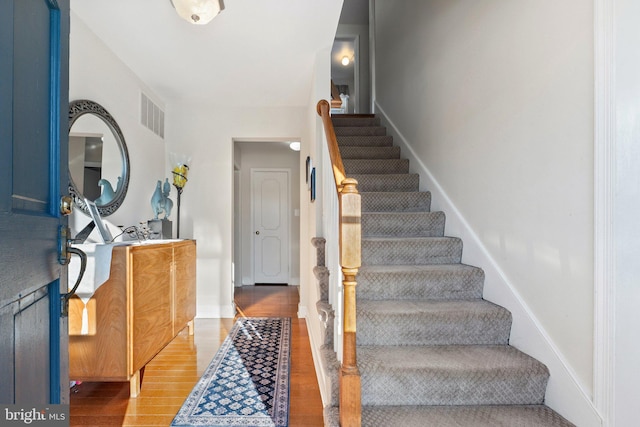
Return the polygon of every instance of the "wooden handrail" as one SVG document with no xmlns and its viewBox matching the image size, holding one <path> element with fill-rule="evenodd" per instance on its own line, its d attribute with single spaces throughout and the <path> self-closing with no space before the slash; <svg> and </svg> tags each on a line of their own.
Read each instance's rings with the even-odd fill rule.
<svg viewBox="0 0 640 427">
<path fill-rule="evenodd" d="M 322 119 L 327 141 L 332 167 L 335 182 L 338 193 L 342 192 L 343 183 L 346 178 L 346 174 L 344 168 L 337 141 L 332 121 L 330 115 L 330 104 L 325 100 L 320 100 L 317 105 L 317 111 Z"/>
<path fill-rule="evenodd" d="M 361 384 L 356 355 L 356 276 L 361 265 L 361 197 L 357 189 L 357 181 L 346 176 L 333 125 L 330 115 L 330 104 L 325 100 L 320 100 L 317 105 L 317 112 L 321 116 L 327 139 L 334 178 L 339 201 L 339 241 L 340 263 L 343 275 L 343 352 L 340 376 L 340 395 L 339 399 L 340 423 L 341 427 L 361 427 Z"/>
<path fill-rule="evenodd" d="M 341 108 L 342 104 L 342 100 L 339 92 L 332 79 L 331 81 L 331 108 Z"/>
</svg>

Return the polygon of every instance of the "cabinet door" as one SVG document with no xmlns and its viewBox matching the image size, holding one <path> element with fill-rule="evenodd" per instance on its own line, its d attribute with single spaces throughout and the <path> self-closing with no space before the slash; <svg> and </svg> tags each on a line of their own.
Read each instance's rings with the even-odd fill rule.
<svg viewBox="0 0 640 427">
<path fill-rule="evenodd" d="M 138 247 L 131 250 L 132 255 L 131 288 L 132 301 L 133 365 L 131 374 L 141 368 L 157 354 L 173 337 L 172 331 L 173 327 L 171 270 L 172 258 L 172 248 L 153 245 L 148 247 Z"/>
<path fill-rule="evenodd" d="M 174 298 L 175 304 L 174 335 L 184 328 L 187 323 L 195 317 L 196 307 L 196 245 L 194 240 L 183 244 L 174 246 L 175 276 Z"/>
</svg>

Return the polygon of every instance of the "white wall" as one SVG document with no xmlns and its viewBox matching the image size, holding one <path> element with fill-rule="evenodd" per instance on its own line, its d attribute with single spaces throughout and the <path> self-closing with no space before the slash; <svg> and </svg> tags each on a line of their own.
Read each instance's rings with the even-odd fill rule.
<svg viewBox="0 0 640 427">
<path fill-rule="evenodd" d="M 434 0 L 422 2 L 375 1 L 376 57 L 376 103 L 403 136 L 416 158 L 432 176 L 461 217 L 477 237 L 488 258 L 496 262 L 502 280 L 509 284 L 539 327 L 586 397 L 592 394 L 593 346 L 593 4 L 577 0 L 561 2 L 528 0 L 477 2 Z M 489 274 L 484 288 L 487 299 L 503 299 L 505 289 L 497 287 Z M 512 341 L 526 345 L 527 337 L 518 334 L 519 319 L 515 317 Z M 461 235 L 463 230 L 450 227 L 445 231 L 450 235 Z M 434 210 L 444 205 L 443 200 L 434 199 Z M 472 263 L 466 246 L 463 261 Z"/>
<path fill-rule="evenodd" d="M 313 84 L 310 90 L 309 106 L 306 112 L 306 119 L 308 124 L 306 143 L 302 145 L 300 154 L 301 170 L 305 172 L 307 155 L 311 158 L 317 174 L 316 200 L 312 203 L 306 186 L 301 188 L 301 216 L 308 221 L 301 221 L 301 279 L 299 315 L 305 315 L 307 323 L 307 327 L 322 399 L 325 406 L 330 400 L 331 386 L 328 382 L 328 373 L 324 372 L 318 351 L 323 344 L 321 336 L 322 327 L 315 304 L 320 300 L 319 287 L 313 271 L 317 261 L 316 250 L 311 243 L 312 237 L 325 237 L 322 225 L 323 191 L 322 184 L 323 178 L 320 174 L 322 170 L 322 148 L 325 143 L 322 121 L 317 113 L 316 106 L 320 99 L 330 100 L 330 87 L 327 83 L 331 78 L 331 47 L 329 43 L 324 50 L 320 50 L 316 53 L 313 80 Z"/>
<path fill-rule="evenodd" d="M 254 284 L 252 247 L 254 239 L 251 210 L 252 191 L 251 186 L 251 168 L 269 168 L 288 169 L 290 173 L 290 208 L 289 215 L 290 233 L 290 264 L 289 285 L 300 285 L 300 185 L 304 184 L 304 177 L 300 178 L 299 153 L 290 149 L 287 142 L 235 142 L 239 149 L 240 161 L 234 163 L 240 163 L 240 204 L 239 208 L 240 218 L 240 240 L 236 240 L 236 244 L 240 245 L 241 254 L 239 259 L 242 274 L 241 283 L 236 282 L 236 286 Z M 294 215 L 294 211 L 298 211 L 298 216 Z"/>
<path fill-rule="evenodd" d="M 166 134 L 167 152 L 180 153 L 191 157 L 189 181 L 182 195 L 181 220 L 181 238 L 193 238 L 197 240 L 198 251 L 197 270 L 197 317 L 233 317 L 235 313 L 233 303 L 233 273 L 232 269 L 233 249 L 233 183 L 234 179 L 233 164 L 234 140 L 247 141 L 264 140 L 300 140 L 305 144 L 307 132 L 306 107 L 278 108 L 221 108 L 191 103 L 185 104 L 175 103 L 167 108 Z"/>
<path fill-rule="evenodd" d="M 105 219 L 112 224 L 128 226 L 153 218 L 150 201 L 158 180 L 169 176 L 169 170 L 165 166 L 165 144 L 163 140 L 140 124 L 140 96 L 141 90 L 162 107 L 163 103 L 155 95 L 75 14 L 71 12 L 69 100 L 88 99 L 99 103 L 114 117 L 121 129 L 128 148 L 131 169 L 128 193 L 123 203 L 117 212 Z M 89 218 L 78 210 L 71 216 L 70 225 L 74 234 L 90 222 Z M 91 237 L 98 238 L 95 230 Z M 175 192 L 172 196 L 175 203 Z"/>
</svg>

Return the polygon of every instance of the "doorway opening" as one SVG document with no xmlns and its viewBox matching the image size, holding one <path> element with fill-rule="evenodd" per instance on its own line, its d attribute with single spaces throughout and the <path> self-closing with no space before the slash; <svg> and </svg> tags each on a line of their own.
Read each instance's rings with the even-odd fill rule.
<svg viewBox="0 0 640 427">
<path fill-rule="evenodd" d="M 300 261 L 299 257 L 300 239 L 300 163 L 299 152 L 290 149 L 290 140 L 285 141 L 235 140 L 234 145 L 234 225 L 233 278 L 235 287 L 260 284 L 276 285 L 281 284 L 298 286 L 300 282 Z"/>
<path fill-rule="evenodd" d="M 358 43 L 357 36 L 351 36 L 347 37 L 337 37 L 334 41 L 331 54 L 331 79 L 337 90 L 342 101 L 341 114 L 351 114 L 360 112 L 359 101 L 359 63 L 360 59 L 357 50 Z"/>
</svg>

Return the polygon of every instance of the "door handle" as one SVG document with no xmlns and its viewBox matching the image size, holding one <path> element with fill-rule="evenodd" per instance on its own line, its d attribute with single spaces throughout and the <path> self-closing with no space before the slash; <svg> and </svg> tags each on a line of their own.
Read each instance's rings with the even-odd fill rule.
<svg viewBox="0 0 640 427">
<path fill-rule="evenodd" d="M 60 204 L 60 211 L 61 215 L 66 216 L 70 215 L 72 213 L 73 207 L 73 199 L 70 195 L 66 195 L 61 197 Z"/>
<path fill-rule="evenodd" d="M 256 231 L 255 234 L 258 235 L 261 233 L 258 231 Z"/>
<path fill-rule="evenodd" d="M 61 296 L 61 317 L 68 317 L 68 308 L 69 300 L 76 292 L 81 282 L 85 272 L 87 264 L 87 256 L 85 252 L 78 248 L 72 247 L 72 239 L 69 238 L 70 232 L 69 228 L 62 226 L 60 232 L 60 245 L 59 262 L 63 265 L 68 265 L 72 254 L 80 257 L 81 266 L 79 274 L 74 285 L 70 291 L 62 295 Z"/>
</svg>

